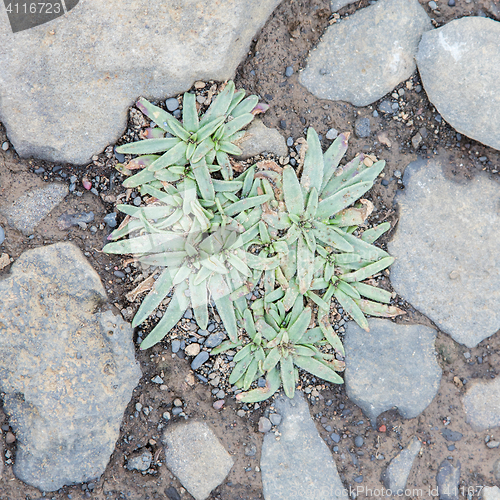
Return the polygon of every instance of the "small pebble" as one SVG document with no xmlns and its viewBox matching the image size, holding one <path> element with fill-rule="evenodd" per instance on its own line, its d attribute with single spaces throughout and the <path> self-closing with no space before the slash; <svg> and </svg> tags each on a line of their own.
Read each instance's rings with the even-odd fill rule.
<svg viewBox="0 0 500 500">
<path fill-rule="evenodd" d="M 175 407 L 181 407 L 182 405 L 183 404 L 181 399 L 177 398 L 175 399 L 174 399 L 173 403 Z"/>
<path fill-rule="evenodd" d="M 217 333 L 210 334 L 206 340 L 204 344 L 207 348 L 213 348 L 219 346 L 222 342 L 224 340 L 225 336 L 224 332 L 215 332 Z"/>
<path fill-rule="evenodd" d="M 133 200 L 133 204 L 138 207 L 139 205 L 140 207 L 141 202 L 141 198 L 138 196 Z"/>
<path fill-rule="evenodd" d="M 255 456 L 257 452 L 257 447 L 253 444 L 249 444 L 251 445 L 246 446 L 244 452 L 245 456 L 251 456 L 249 457 Z"/>
<path fill-rule="evenodd" d="M 292 147 L 294 143 L 294 139 L 292 137 L 288 137 L 287 140 L 287 145 L 288 147 Z"/>
<path fill-rule="evenodd" d="M 199 344 L 197 343 L 192 343 L 186 347 L 184 351 L 188 356 L 192 356 L 193 357 L 198 355 L 201 349 Z"/>
<path fill-rule="evenodd" d="M 159 384 L 163 384 L 163 380 L 160 376 L 156 375 L 158 376 L 155 376 L 152 380 L 153 383 Z"/>
<path fill-rule="evenodd" d="M 172 409 L 172 414 L 175 415 L 180 415 L 178 414 L 182 413 L 182 408 L 178 407 L 176 407 Z"/>
<path fill-rule="evenodd" d="M 124 278 L 126 274 L 121 271 L 114 271 L 113 275 L 119 278 Z"/>
<path fill-rule="evenodd" d="M 338 135 L 339 134 L 338 131 L 334 128 L 332 128 L 328 130 L 326 134 L 326 139 L 330 140 L 334 140 Z"/>
<path fill-rule="evenodd" d="M 354 481 L 357 483 L 361 483 L 363 480 L 363 476 L 361 475 L 356 477 L 355 476 Z"/>
<path fill-rule="evenodd" d="M 191 369 L 195 370 L 201 367 L 209 358 L 209 353 L 206 351 L 202 351 L 194 358 L 191 364 Z"/>
<path fill-rule="evenodd" d="M 339 434 L 335 433 L 332 433 L 330 436 L 330 437 L 335 443 L 339 443 L 341 438 Z"/>
<path fill-rule="evenodd" d="M 172 341 L 171 345 L 172 351 L 173 353 L 177 353 L 179 351 L 180 347 L 180 341 L 177 339 L 176 339 Z"/>
<path fill-rule="evenodd" d="M 471 357 L 471 356 L 470 352 L 466 352 L 463 354 L 465 359 L 470 359 Z"/>
<path fill-rule="evenodd" d="M 374 110 L 372 114 L 373 116 L 373 117 L 377 118 L 379 115 L 380 114 L 376 111 L 378 110 Z"/>
<path fill-rule="evenodd" d="M 429 7 L 433 10 L 436 10 L 437 8 L 437 4 L 434 0 L 430 0 L 432 1 L 428 2 Z"/>
<path fill-rule="evenodd" d="M 178 109 L 179 108 L 179 104 L 177 99 L 175 98 L 168 98 L 165 103 L 168 110 L 168 111 L 172 112 Z"/>
<path fill-rule="evenodd" d="M 389 181 L 385 179 L 384 178 L 381 182 L 382 185 L 386 187 L 389 185 Z"/>
<path fill-rule="evenodd" d="M 273 425 L 278 425 L 280 424 L 282 419 L 281 415 L 280 415 L 276 413 L 272 413 L 274 414 L 270 414 L 269 419 Z"/>
<path fill-rule="evenodd" d="M 45 172 L 45 169 L 43 167 L 39 167 L 41 168 L 38 168 L 35 170 L 34 171 L 35 174 L 41 174 Z"/>
<path fill-rule="evenodd" d="M 355 126 L 354 126 L 357 137 L 362 138 L 368 137 L 371 134 L 370 119 L 366 117 L 362 118 L 358 118 L 355 123 Z"/>
<path fill-rule="evenodd" d="M 5 234 L 4 230 L 0 225 L 0 246 L 5 240 Z"/>
<path fill-rule="evenodd" d="M 286 121 L 284 120 L 280 120 L 280 124 L 279 124 L 281 129 L 286 129 Z"/>
<path fill-rule="evenodd" d="M 2 150 L 5 151 L 7 151 L 8 150 L 10 146 L 8 142 L 6 141 L 7 142 L 3 142 L 2 146 Z"/>
<path fill-rule="evenodd" d="M 272 427 L 271 421 L 268 418 L 264 417 L 260 417 L 258 427 L 259 432 L 264 433 L 266 433 L 270 431 Z"/>
<path fill-rule="evenodd" d="M 103 219 L 104 222 L 111 228 L 113 228 L 117 226 L 117 222 L 116 219 L 117 214 L 114 212 L 107 214 Z"/>
<path fill-rule="evenodd" d="M 354 440 L 354 442 L 355 446 L 359 448 L 363 446 L 364 442 L 362 436 L 356 436 Z"/>
<path fill-rule="evenodd" d="M 294 72 L 294 70 L 292 66 L 287 66 L 285 72 L 285 76 L 288 77 L 292 76 Z"/>
<path fill-rule="evenodd" d="M 246 416 L 246 412 L 243 410 L 241 409 L 237 411 L 237 417 L 238 415 L 241 419 L 242 418 Z"/>
<path fill-rule="evenodd" d="M 221 400 L 218 400 L 213 403 L 213 408 L 217 410 L 223 409 L 222 408 L 225 402 L 222 398 Z"/>
<path fill-rule="evenodd" d="M 449 0 L 448 3 L 449 6 L 452 7 L 456 5 L 455 0 Z"/>
<path fill-rule="evenodd" d="M 486 445 L 487 447 L 491 449 L 498 448 L 500 446 L 500 442 L 498 441 L 489 441 Z"/>
<path fill-rule="evenodd" d="M 11 432 L 7 432 L 5 440 L 6 444 L 11 445 L 9 444 L 13 444 L 16 440 L 16 436 Z"/>
</svg>

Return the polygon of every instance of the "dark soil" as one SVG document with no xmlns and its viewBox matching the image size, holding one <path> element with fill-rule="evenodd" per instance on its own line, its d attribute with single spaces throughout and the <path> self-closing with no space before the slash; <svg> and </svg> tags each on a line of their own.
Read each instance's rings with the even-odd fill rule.
<svg viewBox="0 0 500 500">
<path fill-rule="evenodd" d="M 345 103 L 317 99 L 298 83 L 298 71 L 305 66 L 307 55 L 333 18 L 326 0 L 284 0 L 256 38 L 246 59 L 238 69 L 235 81 L 237 87 L 259 95 L 271 108 L 262 118 L 267 126 L 278 128 L 285 138 L 299 139 L 311 125 L 324 137 L 330 128 L 351 132 L 347 160 L 360 151 L 387 161 L 384 179 L 378 179 L 370 194 L 380 220 L 389 220 L 394 228 L 381 241 L 385 245 L 398 221 L 394 196 L 404 186 L 395 172 L 404 173 L 405 167 L 419 156 L 444 155 L 450 159 L 449 177 L 464 183 L 482 169 L 498 176 L 500 153 L 465 137 L 461 137 L 440 118 L 422 90 L 418 72 L 383 99 L 399 103 L 401 116 L 372 116 L 379 103 L 361 109 Z M 485 447 L 486 432 L 475 432 L 465 422 L 460 397 L 471 380 L 496 377 L 500 356 L 500 341 L 495 335 L 470 351 L 440 332 L 435 347 L 443 372 L 440 391 L 432 403 L 417 419 L 405 420 L 394 410 L 379 416 L 377 428 L 372 428 L 360 409 L 348 400 L 343 387 L 315 382 L 305 386 L 318 429 L 331 449 L 334 445 L 324 427 L 328 426 L 343 437 L 334 456 L 343 484 L 358 491 L 358 497 L 373 496 L 366 489 L 381 488 L 380 475 L 391 458 L 415 435 L 422 441 L 423 447 L 409 478 L 408 487 L 422 489 L 409 496 L 431 498 L 439 463 L 448 457 L 462 465 L 461 485 L 472 499 L 481 486 L 499 484 L 493 472 L 499 451 Z M 271 403 L 267 401 L 240 417 L 235 413 L 242 408 L 232 397 L 226 397 L 224 408 L 218 411 L 213 408 L 212 387 L 196 380 L 187 360 L 173 355 L 167 342 L 146 351 L 136 350 L 144 375 L 125 413 L 119 441 L 103 476 L 96 483 L 69 487 L 45 497 L 59 500 L 91 498 L 168 499 L 167 488 L 174 487 L 183 499 L 192 498 L 162 464 L 161 426 L 169 425 L 161 415 L 171 410 L 173 399 L 181 398 L 186 418 L 206 420 L 234 459 L 235 464 L 227 479 L 210 497 L 224 500 L 263 499 L 259 465 L 262 436 L 257 429 L 259 417 L 265 415 Z M 18 159 L 14 151 L 0 152 L 0 205 L 13 200 L 27 190 L 49 180 L 68 181 L 72 174 L 78 176 L 77 189 L 82 196 L 70 195 L 39 225 L 31 239 L 9 228 L 0 215 L 0 225 L 6 230 L 6 239 L 0 249 L 14 260 L 26 249 L 70 239 L 80 247 L 101 277 L 116 313 L 121 312 L 128 321 L 132 318 L 139 302 L 130 302 L 124 297 L 146 276 L 123 256 L 110 256 L 100 252 L 110 231 L 102 221 L 104 215 L 115 210 L 118 196 L 131 197 L 120 185 L 122 178 L 113 167 L 117 162 L 110 148 L 84 168 Z M 459 0 L 454 8 L 440 1 L 440 15 L 433 14 L 424 0 L 420 1 L 437 27 L 459 17 L 474 15 L 493 16 L 489 0 L 468 2 Z M 42 493 L 17 480 L 8 463 L 0 475 L 0 500 L 39 499 Z M 146 474 L 124 470 L 125 457 L 142 447 L 150 449 L 156 459 Z M 56 220 L 64 213 L 84 213 L 94 212 L 95 219 L 86 230 L 76 227 L 60 231 Z M 370 117 L 372 135 L 361 140 L 354 135 L 354 123 L 358 117 Z M 397 321 L 432 325 L 430 321 L 405 303 L 407 314 Z M 448 443 L 440 433 L 445 426 L 464 435 L 457 443 Z M 342 18 L 368 5 L 368 0 L 361 0 L 339 11 Z M 16 448 L 14 444 L 0 444 L 4 458 L 14 460 Z M 87 177 L 100 192 L 98 197 L 81 187 L 82 176 Z M 140 116 L 133 112 L 128 128 L 132 136 L 142 124 Z M 188 324 L 182 321 L 172 333 L 180 338 L 187 338 Z M 0 407 L 0 422 L 7 437 L 8 423 Z M 364 436 L 363 448 L 355 448 L 353 438 L 358 435 Z M 136 411 L 136 402 L 151 408 L 148 415 Z M 160 374 L 166 383 L 161 388 L 150 380 Z M 257 450 L 254 456 L 244 455 L 245 446 L 253 445 Z M 415 150 L 412 139 L 418 131 L 423 140 Z M 287 65 L 295 68 L 292 77 L 284 76 Z M 6 139 L 4 130 L 0 128 L 0 144 Z M 114 271 L 124 271 L 125 278 L 116 277 Z M 10 271 L 8 266 L 0 271 L 0 278 Z M 32 174 L 39 167 L 46 169 L 42 174 Z M 361 483 L 353 482 L 357 476 L 364 476 Z M 97 230 L 94 235 L 89 229 L 93 224 Z M 326 148 L 330 141 L 323 139 Z M 468 361 L 463 355 L 470 352 Z"/>
</svg>

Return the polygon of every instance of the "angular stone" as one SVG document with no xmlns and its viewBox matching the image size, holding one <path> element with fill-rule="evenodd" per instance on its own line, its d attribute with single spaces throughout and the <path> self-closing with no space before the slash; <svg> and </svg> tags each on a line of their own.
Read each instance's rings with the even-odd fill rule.
<svg viewBox="0 0 500 500">
<path fill-rule="evenodd" d="M 458 500 L 459 496 L 459 486 L 461 467 L 460 460 L 454 467 L 448 460 L 444 460 L 440 465 L 436 478 L 439 496 L 439 500 Z"/>
<path fill-rule="evenodd" d="M 420 441 L 415 437 L 413 437 L 409 444 L 394 457 L 387 468 L 384 472 L 381 479 L 385 487 L 393 492 L 393 495 L 399 496 L 403 496 L 409 474 L 410 474 L 414 461 L 420 451 L 422 446 Z"/>
<path fill-rule="evenodd" d="M 413 418 L 419 415 L 430 403 L 438 391 L 442 373 L 437 362 L 434 344 L 437 333 L 434 329 L 420 325 L 399 325 L 384 319 L 369 319 L 370 332 L 366 332 L 353 322 L 348 323 L 344 340 L 346 355 L 345 385 L 348 397 L 361 408 L 375 427 L 377 416 L 395 406 L 404 418 Z"/>
<path fill-rule="evenodd" d="M 428 96 L 443 118 L 460 133 L 492 147 L 500 150 L 500 97 L 498 91 L 498 82 L 500 78 L 500 22 L 483 17 L 464 17 L 450 22 L 438 29 L 424 34 L 418 48 L 417 63 L 422 82 Z"/>
<path fill-rule="evenodd" d="M 376 101 L 392 90 L 401 82 L 409 78 L 416 69 L 414 58 L 422 33 L 432 28 L 431 21 L 417 0 L 380 0 L 375 4 L 360 10 L 347 19 L 329 26 L 317 47 L 310 53 L 306 68 L 299 77 L 301 83 L 316 96 L 323 99 L 348 101 L 356 106 L 366 106 Z"/>
<path fill-rule="evenodd" d="M 251 124 L 246 133 L 238 145 L 242 150 L 242 154 L 237 158 L 242 159 L 246 159 L 264 152 L 273 153 L 278 156 L 287 156 L 288 150 L 285 139 L 277 130 L 266 127 L 260 119 L 255 119 Z"/>
<path fill-rule="evenodd" d="M 482 489 L 481 494 L 482 492 L 482 500 L 500 500 L 500 490 L 497 486 L 489 487 L 487 486 Z"/>
<path fill-rule="evenodd" d="M 13 264 L 9 275 L 0 282 L 0 391 L 4 393 L 4 409 L 17 438 L 17 450 L 14 472 L 19 479 L 44 491 L 54 491 L 66 485 L 96 479 L 103 473 L 118 438 L 124 411 L 141 376 L 141 370 L 135 359 L 131 326 L 110 311 L 94 313 L 95 308 L 106 300 L 106 294 L 98 276 L 76 246 L 70 243 L 57 244 L 26 251 Z"/>
<path fill-rule="evenodd" d="M 335 463 L 326 443 L 322 440 L 310 415 L 308 404 L 301 392 L 296 391 L 293 401 L 283 395 L 275 399 L 274 406 L 283 419 L 279 425 L 279 439 L 272 433 L 265 434 L 261 455 L 260 465 L 262 473 L 263 492 L 265 500 L 313 500 L 324 499 L 335 500 L 339 498 L 344 498 L 344 488 L 337 471 Z"/>
<path fill-rule="evenodd" d="M 466 422 L 470 424 L 474 429 L 480 431 L 500 426 L 500 379 L 496 378 L 488 381 L 480 380 L 474 381 L 467 385 L 467 392 L 462 398 L 462 402 L 466 417 Z"/>
<path fill-rule="evenodd" d="M 471 348 L 500 329 L 500 267 L 497 262 L 500 251 L 500 215 L 498 209 L 499 184 L 488 178 L 486 174 L 478 173 L 472 181 L 462 184 L 445 179 L 442 168 L 448 165 L 447 159 L 436 157 L 427 162 L 420 160 L 409 165 L 404 172 L 405 189 L 398 192 L 396 199 L 399 205 L 400 217 L 395 236 L 388 245 L 389 253 L 397 259 L 391 268 L 391 282 L 397 292 L 456 341 Z"/>
<path fill-rule="evenodd" d="M 211 491 L 221 484 L 228 474 L 234 462 L 232 458 L 206 423 L 202 422 L 181 423 L 172 428 L 168 428 L 164 433 L 165 455 L 165 462 L 170 471 L 175 475 L 190 494 L 197 500 L 205 500 L 209 496 Z"/>
<path fill-rule="evenodd" d="M 69 193 L 68 186 L 64 184 L 54 182 L 43 187 L 34 189 L 26 193 L 17 199 L 12 205 L 8 206 L 0 207 L 0 213 L 5 216 L 9 225 L 14 228 L 20 231 L 25 235 L 31 235 L 36 227 L 65 197 Z"/>
<path fill-rule="evenodd" d="M 0 119 L 5 124 L 9 139 L 22 157 L 33 156 L 49 160 L 83 164 L 122 134 L 127 124 L 127 108 L 141 95 L 151 99 L 164 98 L 189 89 L 196 79 L 223 81 L 232 77 L 239 62 L 245 56 L 252 39 L 280 0 L 234 0 L 227 2 L 180 0 L 175 2 L 136 0 L 88 0 L 80 3 L 66 15 L 48 23 L 13 35 L 6 15 L 0 17 Z"/>
</svg>

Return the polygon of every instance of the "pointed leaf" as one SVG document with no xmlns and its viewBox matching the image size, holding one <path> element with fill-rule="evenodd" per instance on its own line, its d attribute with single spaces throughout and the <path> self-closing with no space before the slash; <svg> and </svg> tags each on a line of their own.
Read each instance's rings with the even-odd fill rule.
<svg viewBox="0 0 500 500">
<path fill-rule="evenodd" d="M 255 94 L 246 98 L 233 109 L 230 113 L 232 116 L 236 118 L 244 114 L 249 113 L 253 110 L 258 103 L 258 98 Z"/>
<path fill-rule="evenodd" d="M 320 190 L 322 185 L 324 165 L 323 159 L 323 155 L 319 138 L 315 130 L 311 127 L 309 127 L 307 133 L 307 145 L 308 147 L 305 156 L 303 170 L 300 183 L 303 189 L 304 194 L 309 192 L 312 188 L 316 188 L 317 194 Z"/>
<path fill-rule="evenodd" d="M 303 369 L 311 374 L 331 383 L 342 384 L 343 380 L 336 372 L 329 368 L 319 361 L 313 358 L 304 356 L 295 356 L 294 361 L 295 365 Z"/>
<path fill-rule="evenodd" d="M 342 290 L 336 289 L 334 295 L 338 301 L 343 307 L 350 315 L 357 324 L 363 329 L 368 332 L 369 328 L 368 322 L 365 317 L 361 309 L 352 298 L 346 295 Z"/>
<path fill-rule="evenodd" d="M 395 306 L 391 306 L 363 299 L 354 300 L 363 312 L 372 316 L 386 317 L 390 318 L 405 314 L 407 313 Z"/>
<path fill-rule="evenodd" d="M 202 330 L 206 330 L 208 323 L 207 294 L 207 285 L 206 281 L 196 285 L 194 279 L 196 275 L 190 272 L 189 279 L 189 287 L 191 302 L 196 320 L 199 326 Z"/>
<path fill-rule="evenodd" d="M 353 252 L 353 246 L 346 240 L 345 236 L 338 231 L 335 227 L 329 226 L 319 222 L 314 222 L 314 234 L 316 238 L 320 240 L 324 243 L 340 250 L 344 252 Z"/>
<path fill-rule="evenodd" d="M 198 129 L 198 115 L 196 105 L 196 96 L 194 93 L 190 93 L 186 92 L 183 97 L 183 106 L 182 115 L 183 125 L 186 130 L 190 132 L 196 132 Z"/>
<path fill-rule="evenodd" d="M 287 208 L 290 213 L 298 216 L 302 216 L 304 212 L 304 201 L 301 187 L 297 178 L 297 176 L 293 168 L 288 166 L 283 169 L 283 186 L 285 203 Z"/>
<path fill-rule="evenodd" d="M 374 263 L 368 265 L 354 272 L 348 274 L 344 274 L 341 279 L 348 282 L 357 281 L 362 281 L 388 267 L 396 260 L 392 257 L 386 257 Z"/>
<path fill-rule="evenodd" d="M 334 174 L 342 158 L 347 150 L 348 144 L 349 133 L 341 133 L 335 140 L 324 154 L 323 157 L 324 162 L 323 179 L 321 187 L 321 195 L 323 195 L 322 191 L 328 183 Z"/>
<path fill-rule="evenodd" d="M 352 282 L 351 286 L 359 292 L 359 294 L 369 299 L 384 303 L 390 303 L 392 295 L 389 291 L 373 286 L 368 285 L 364 283 L 356 282 Z"/>
<path fill-rule="evenodd" d="M 309 307 L 306 307 L 292 325 L 288 329 L 289 339 L 291 343 L 299 343 L 302 337 L 306 331 L 310 323 L 312 311 Z"/>
<path fill-rule="evenodd" d="M 291 399 L 294 397 L 295 387 L 295 379 L 293 359 L 291 355 L 286 356 L 288 357 L 282 357 L 280 360 L 280 372 L 282 380 L 283 385 L 283 389 L 286 395 Z"/>
<path fill-rule="evenodd" d="M 325 220 L 329 218 L 356 201 L 372 187 L 372 182 L 361 182 L 342 189 L 335 194 L 319 202 L 316 217 L 320 220 Z"/>
<path fill-rule="evenodd" d="M 364 231 L 360 238 L 365 242 L 371 244 L 373 243 L 381 236 L 391 228 L 391 224 L 389 222 L 385 222 L 373 228 Z"/>
<path fill-rule="evenodd" d="M 233 304 L 229 296 L 231 292 L 226 282 L 222 276 L 218 274 L 214 274 L 209 282 L 209 289 L 216 304 L 219 315 L 222 320 L 229 337 L 233 341 L 237 341 L 238 335 L 236 321 Z"/>
<path fill-rule="evenodd" d="M 149 166 L 148 169 L 153 172 L 172 165 L 177 165 L 186 162 L 186 152 L 187 146 L 185 142 L 180 142 L 177 144 L 168 151 Z"/>
<path fill-rule="evenodd" d="M 276 367 L 267 374 L 266 381 L 266 386 L 262 388 L 258 388 L 250 391 L 241 393 L 236 395 L 237 400 L 243 403 L 253 403 L 262 401 L 267 399 L 273 395 L 279 388 L 281 383 L 281 378 L 279 370 Z"/>
<path fill-rule="evenodd" d="M 235 89 L 234 84 L 231 80 L 226 85 L 223 91 L 219 93 L 215 100 L 211 103 L 210 107 L 202 118 L 200 122 L 200 126 L 203 126 L 207 123 L 215 119 L 225 115 L 232 101 Z"/>
</svg>

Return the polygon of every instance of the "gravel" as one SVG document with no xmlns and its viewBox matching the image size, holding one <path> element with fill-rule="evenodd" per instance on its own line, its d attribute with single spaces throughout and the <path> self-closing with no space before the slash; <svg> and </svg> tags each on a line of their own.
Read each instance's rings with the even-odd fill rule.
<svg viewBox="0 0 500 500">
<path fill-rule="evenodd" d="M 354 443 L 356 447 L 360 448 L 362 447 L 364 443 L 364 439 L 360 436 L 356 436 L 354 440 Z"/>
<path fill-rule="evenodd" d="M 331 140 L 333 140 L 338 136 L 339 132 L 334 128 L 332 128 L 328 130 L 326 134 L 326 139 Z"/>
<path fill-rule="evenodd" d="M 165 103 L 168 110 L 168 111 L 172 112 L 178 109 L 179 108 L 179 104 L 177 99 L 175 98 L 168 98 Z"/>
<path fill-rule="evenodd" d="M 0 226 L 0 246 L 5 240 L 5 233 L 4 229 Z"/>
<path fill-rule="evenodd" d="M 3 151 L 7 151 L 9 148 L 9 144 L 8 142 L 4 142 L 2 145 L 2 149 Z"/>
<path fill-rule="evenodd" d="M 113 228 L 117 226 L 117 222 L 116 219 L 117 214 L 114 212 L 107 214 L 103 219 L 104 222 L 111 228 Z"/>
<path fill-rule="evenodd" d="M 363 118 L 358 118 L 355 123 L 355 131 L 356 135 L 360 138 L 364 138 L 369 136 L 371 133 L 370 120 L 367 116 Z"/>
<path fill-rule="evenodd" d="M 224 339 L 226 335 L 222 332 L 217 332 L 210 335 L 209 335 L 204 344 L 206 348 L 207 347 L 210 348 L 214 348 L 220 345 Z"/>
<path fill-rule="evenodd" d="M 292 76 L 294 72 L 294 70 L 292 66 L 288 66 L 285 71 L 285 76 L 288 77 Z"/>
<path fill-rule="evenodd" d="M 271 421 L 268 418 L 264 417 L 260 417 L 258 427 L 259 432 L 264 433 L 266 433 L 270 431 L 272 427 Z"/>
<path fill-rule="evenodd" d="M 181 343 L 178 339 L 176 339 L 172 341 L 171 345 L 172 351 L 173 353 L 177 353 L 179 351 Z"/>
</svg>

